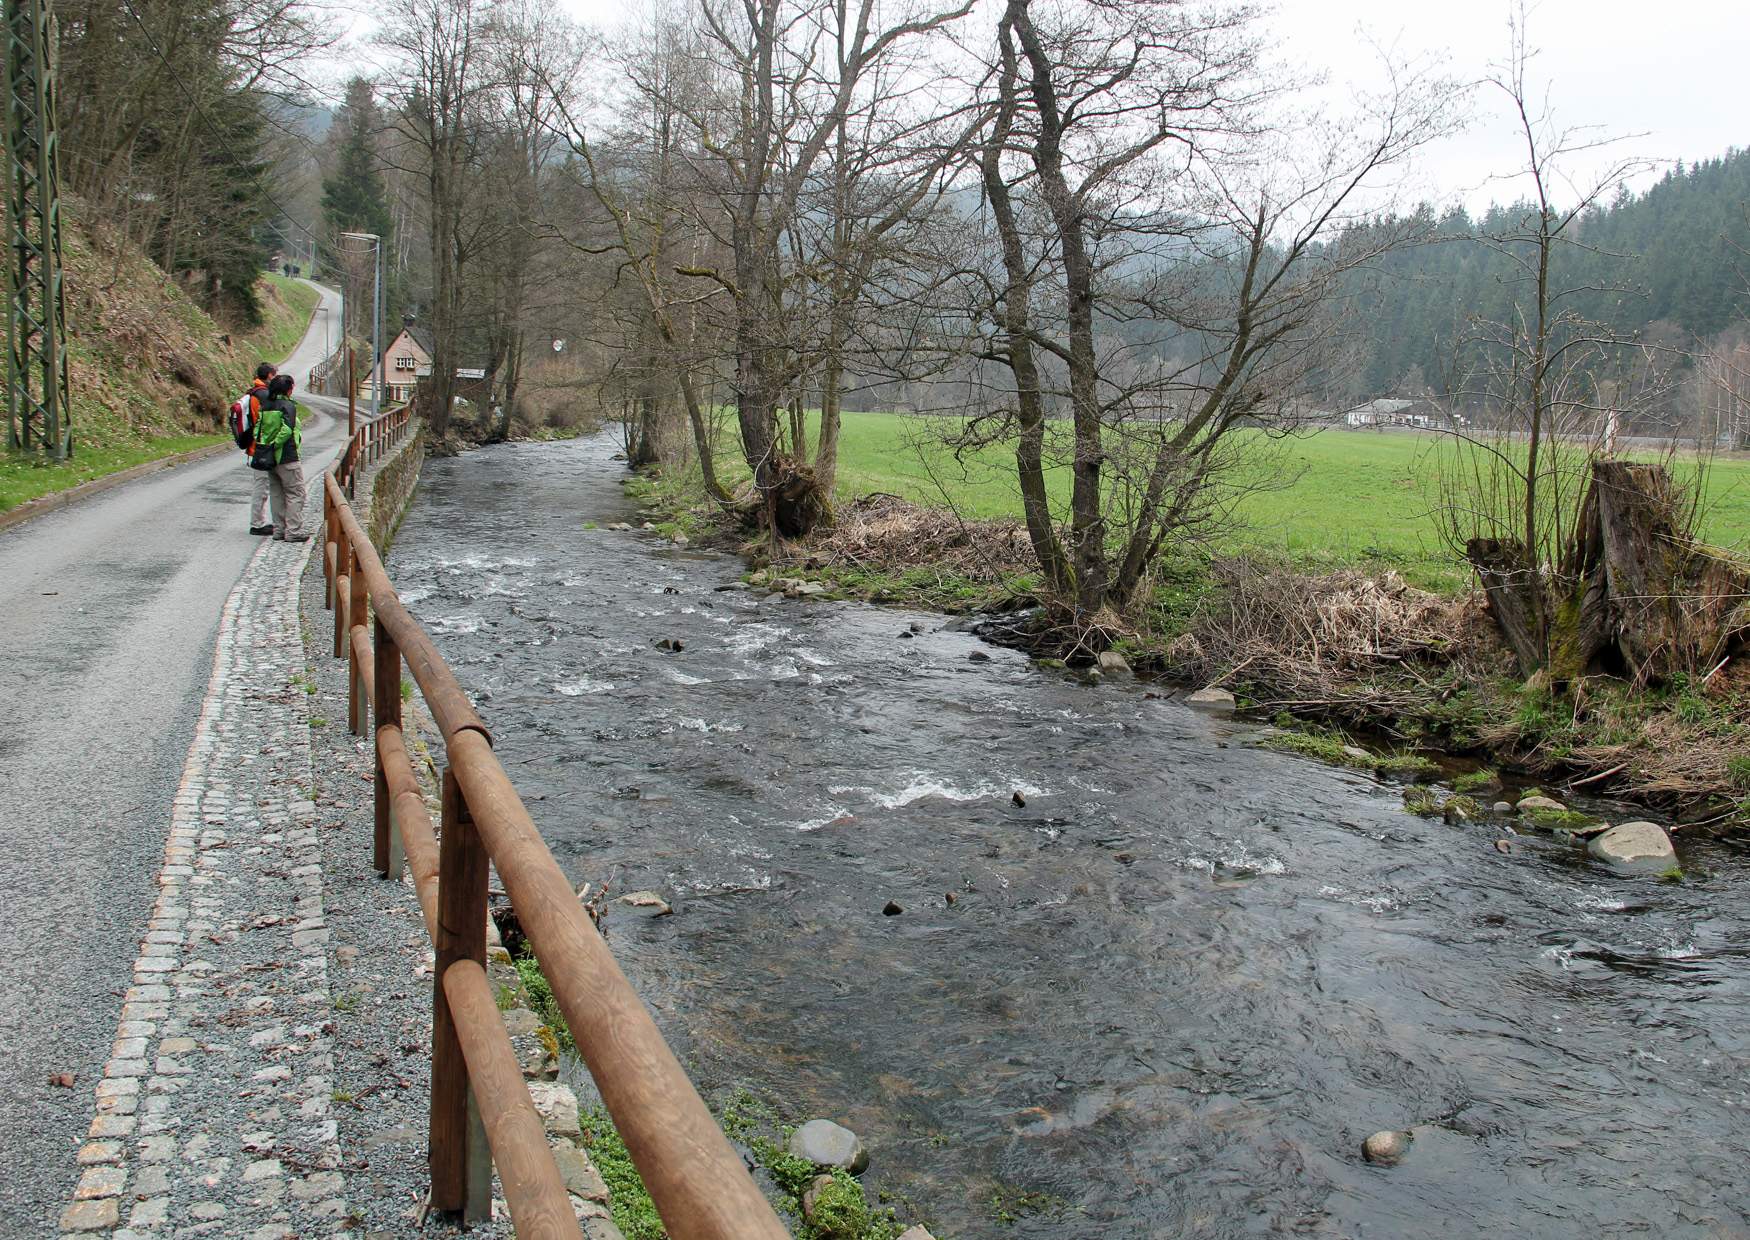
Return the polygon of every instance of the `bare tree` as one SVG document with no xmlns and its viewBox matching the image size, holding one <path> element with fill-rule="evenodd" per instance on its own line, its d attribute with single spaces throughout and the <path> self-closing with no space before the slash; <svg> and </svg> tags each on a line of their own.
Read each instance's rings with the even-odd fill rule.
<svg viewBox="0 0 1750 1240">
<path fill-rule="evenodd" d="M 1620 158 L 1582 184 L 1567 172 L 1572 163 L 1612 145 L 1616 139 L 1557 124 L 1550 103 L 1537 97 L 1527 75 L 1536 53 L 1529 43 L 1523 5 L 1510 16 L 1510 56 L 1487 83 L 1506 99 L 1523 146 L 1524 162 L 1518 171 L 1530 187 L 1528 200 L 1508 213 L 1509 223 L 1479 238 L 1505 258 L 1514 274 L 1505 317 L 1475 320 L 1466 347 L 1475 360 L 1460 390 L 1466 399 L 1494 415 L 1499 430 L 1491 436 L 1460 435 L 1459 449 L 1442 469 L 1447 536 L 1477 571 L 1494 616 L 1527 675 L 1551 664 L 1554 617 L 1566 593 L 1561 567 L 1580 526 L 1595 462 L 1611 450 L 1625 392 L 1599 381 L 1609 359 L 1629 341 L 1613 328 L 1584 316 L 1579 304 L 1584 294 L 1630 291 L 1620 285 L 1590 283 L 1564 275 L 1564 259 L 1586 248 L 1582 219 L 1645 162 Z"/>
<path fill-rule="evenodd" d="M 741 445 L 769 528 L 786 536 L 803 534 L 830 514 L 829 498 L 809 465 L 784 449 L 777 413 L 782 399 L 793 391 L 808 362 L 784 252 L 805 195 L 875 69 L 911 41 L 947 27 L 971 11 L 971 0 L 940 10 L 909 2 L 882 7 L 873 0 L 735 0 L 701 0 L 699 9 L 710 76 L 724 88 L 710 109 L 678 108 L 697 159 L 699 184 L 714 196 L 713 213 L 701 219 L 723 245 L 728 262 L 686 265 L 680 271 L 724 295 L 731 320 L 735 369 L 733 389 Z"/>
<path fill-rule="evenodd" d="M 707 493 L 726 506 L 732 498 L 717 478 L 695 343 L 701 297 L 681 290 L 679 270 L 696 270 L 715 257 L 710 234 L 695 224 L 699 207 L 696 175 L 686 157 L 684 143 L 693 119 L 707 115 L 707 83 L 698 33 L 681 12 L 668 8 L 633 33 L 612 55 L 634 87 L 607 150 L 601 149 L 580 119 L 567 113 L 567 132 L 572 151 L 582 160 L 585 188 L 607 219 L 607 236 L 598 241 L 573 236 L 566 239 L 581 252 L 620 255 L 614 280 L 629 279 L 639 292 L 638 324 L 674 371 Z M 644 417 L 653 416 L 661 396 L 645 382 L 635 397 Z M 705 292 L 705 299 L 721 295 L 714 287 Z M 647 446 L 652 436 L 639 436 Z"/>
<path fill-rule="evenodd" d="M 1164 0 L 1040 7 L 1027 0 L 1008 0 L 997 26 L 993 117 L 979 153 L 979 168 L 1000 258 L 1000 274 L 977 279 L 992 290 L 986 354 L 1009 370 L 1014 414 L 1000 429 L 1014 439 L 1023 515 L 1047 584 L 1070 626 L 1096 647 L 1134 600 L 1164 546 L 1214 519 L 1222 505 L 1212 483 L 1239 454 L 1230 432 L 1241 426 L 1290 429 L 1336 327 L 1349 273 L 1409 238 L 1399 230 L 1359 230 L 1359 196 L 1373 179 L 1440 131 L 1451 93 L 1419 75 L 1398 82 L 1361 125 L 1285 126 L 1293 135 L 1265 143 L 1262 119 L 1273 92 L 1261 82 L 1249 10 L 1196 8 Z M 1057 408 L 1069 415 L 1071 486 L 1066 520 L 1060 524 L 1045 477 L 1048 423 Z"/>
<path fill-rule="evenodd" d="M 402 156 L 415 158 L 425 192 L 432 284 L 429 319 L 434 348 L 431 377 L 419 388 L 423 411 L 435 443 L 446 439 L 454 403 L 464 323 L 465 269 L 477 242 L 467 211 L 471 181 L 479 170 L 482 112 L 493 84 L 483 33 L 495 7 L 492 0 L 396 0 L 377 39 L 400 61 L 389 93 L 396 106 Z"/>
</svg>

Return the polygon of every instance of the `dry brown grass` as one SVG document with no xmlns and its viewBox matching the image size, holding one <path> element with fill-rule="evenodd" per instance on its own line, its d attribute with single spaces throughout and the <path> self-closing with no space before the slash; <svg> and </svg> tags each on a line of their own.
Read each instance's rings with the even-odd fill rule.
<svg viewBox="0 0 1750 1240">
<path fill-rule="evenodd" d="M 1243 559 L 1227 559 L 1211 567 L 1217 587 L 1186 630 L 1166 648 L 1166 668 L 1176 677 L 1190 682 L 1239 684 L 1263 707 L 1338 718 L 1347 723 L 1379 725 L 1400 713 L 1415 711 L 1441 690 L 1434 684 L 1457 660 L 1496 670 L 1504 653 L 1477 617 L 1475 600 L 1447 598 L 1411 587 L 1393 572 L 1378 577 L 1351 570 L 1315 576 Z"/>
<path fill-rule="evenodd" d="M 965 520 L 946 510 L 924 508 L 889 494 L 868 495 L 838 509 L 832 529 L 808 542 L 802 556 L 817 567 L 850 567 L 870 571 L 893 572 L 924 566 L 983 584 L 1001 584 L 1036 567 L 1024 528 L 1013 522 Z"/>
</svg>

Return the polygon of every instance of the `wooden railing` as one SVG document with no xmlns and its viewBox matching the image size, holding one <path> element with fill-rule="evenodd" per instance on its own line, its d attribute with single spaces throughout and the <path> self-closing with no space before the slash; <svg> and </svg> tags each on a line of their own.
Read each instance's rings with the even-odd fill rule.
<svg viewBox="0 0 1750 1240">
<path fill-rule="evenodd" d="M 485 973 L 488 874 L 494 864 L 602 1097 L 673 1240 L 777 1240 L 787 1232 L 716 1124 L 573 892 L 491 747 L 491 735 L 424 630 L 402 604 L 347 500 L 363 463 L 378 459 L 407 434 L 407 409 L 398 409 L 357 431 L 334 469 L 324 475 L 324 556 L 336 656 L 348 658 L 349 724 L 356 735 L 374 723 L 376 759 L 374 865 L 380 876 L 398 878 L 406 859 L 435 949 L 429 1157 L 431 1207 L 474 1221 L 490 1216 L 490 1174 L 494 1162 L 518 1237 L 581 1239 L 581 1233 Z M 435 833 L 407 751 L 402 725 L 402 665 L 416 684 L 445 744 L 440 825 Z"/>
<path fill-rule="evenodd" d="M 357 475 L 362 468 L 379 460 L 401 442 L 411 424 L 411 406 L 405 405 L 389 411 L 376 418 L 357 427 L 334 466 L 333 473 L 339 485 L 349 499 L 354 497 Z"/>
</svg>

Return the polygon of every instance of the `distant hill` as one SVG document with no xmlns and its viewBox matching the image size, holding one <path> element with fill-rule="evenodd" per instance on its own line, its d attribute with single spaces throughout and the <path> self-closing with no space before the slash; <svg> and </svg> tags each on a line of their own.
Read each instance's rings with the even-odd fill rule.
<svg viewBox="0 0 1750 1240">
<path fill-rule="evenodd" d="M 1674 345 L 1709 338 L 1750 319 L 1750 151 L 1737 150 L 1719 158 L 1675 167 L 1642 194 L 1624 193 L 1580 219 L 1577 235 L 1584 248 L 1564 247 L 1553 280 L 1558 288 L 1626 286 L 1623 291 L 1587 293 L 1565 303 L 1593 319 Z M 1425 384 L 1437 392 L 1451 391 L 1465 360 L 1457 351 L 1472 316 L 1498 320 L 1506 316 L 1515 292 L 1515 264 L 1497 250 L 1472 238 L 1500 231 L 1528 208 L 1504 205 L 1474 219 L 1462 209 L 1440 214 L 1425 206 L 1413 217 L 1431 243 L 1394 254 L 1379 265 L 1361 296 L 1366 331 L 1351 394 L 1359 400 Z"/>
</svg>

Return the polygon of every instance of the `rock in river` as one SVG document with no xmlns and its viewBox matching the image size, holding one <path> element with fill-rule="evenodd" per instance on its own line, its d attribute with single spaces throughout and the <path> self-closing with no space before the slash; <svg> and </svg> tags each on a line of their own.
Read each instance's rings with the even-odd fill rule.
<svg viewBox="0 0 1750 1240">
<path fill-rule="evenodd" d="M 1410 1132 L 1385 1130 L 1373 1134 L 1366 1139 L 1363 1145 L 1363 1154 L 1367 1161 L 1386 1166 L 1396 1165 L 1408 1150 L 1412 1139 Z"/>
<path fill-rule="evenodd" d="M 1523 797 L 1516 806 L 1520 812 L 1542 811 L 1557 813 L 1564 812 L 1567 807 L 1560 802 L 1552 798 L 1538 794 Z"/>
<path fill-rule="evenodd" d="M 1131 672 L 1130 666 L 1122 654 L 1111 649 L 1100 653 L 1098 657 L 1098 667 L 1102 672 L 1112 673 Z"/>
<path fill-rule="evenodd" d="M 869 1159 L 861 1141 L 853 1132 L 831 1121 L 816 1119 L 807 1122 L 796 1129 L 789 1140 L 788 1149 L 793 1156 L 808 1160 L 820 1166 L 841 1167 L 854 1175 L 859 1174 L 868 1166 Z"/>
<path fill-rule="evenodd" d="M 1615 826 L 1594 837 L 1587 847 L 1591 855 L 1623 874 L 1661 874 L 1675 867 L 1677 863 L 1675 851 L 1666 832 L 1655 824 L 1643 821 L 1634 821 Z"/>
<path fill-rule="evenodd" d="M 668 915 L 673 912 L 671 905 L 656 893 L 647 890 L 631 892 L 620 897 L 620 902 L 636 908 L 649 909 L 650 915 L 658 917 Z"/>
<path fill-rule="evenodd" d="M 1210 687 L 1198 690 L 1188 695 L 1184 700 L 1190 705 L 1210 710 L 1234 710 L 1236 705 L 1235 699 L 1232 693 L 1224 689 Z"/>
</svg>

